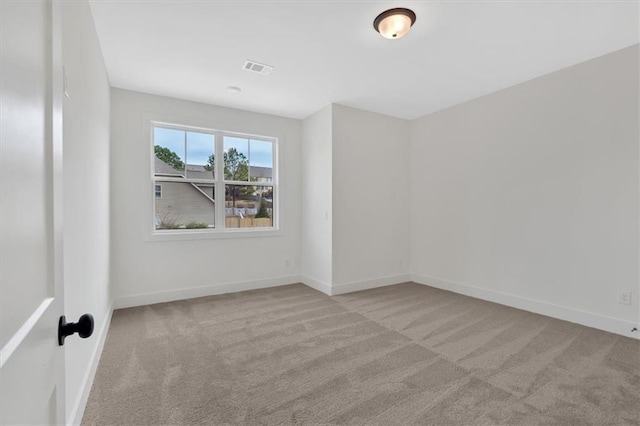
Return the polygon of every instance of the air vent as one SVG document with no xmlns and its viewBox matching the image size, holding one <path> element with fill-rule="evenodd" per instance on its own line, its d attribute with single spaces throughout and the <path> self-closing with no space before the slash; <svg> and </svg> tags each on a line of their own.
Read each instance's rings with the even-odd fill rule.
<svg viewBox="0 0 640 426">
<path fill-rule="evenodd" d="M 249 60 L 246 60 L 244 64 L 243 69 L 249 71 L 259 73 L 265 75 L 269 75 L 274 67 L 269 65 L 264 64 Z"/>
</svg>

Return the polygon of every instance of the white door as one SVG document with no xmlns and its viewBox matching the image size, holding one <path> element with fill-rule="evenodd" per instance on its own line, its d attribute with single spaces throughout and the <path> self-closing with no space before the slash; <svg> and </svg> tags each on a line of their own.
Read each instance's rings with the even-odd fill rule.
<svg viewBox="0 0 640 426">
<path fill-rule="evenodd" d="M 57 342 L 58 320 L 63 311 L 62 288 L 61 230 L 62 122 L 61 109 L 62 75 L 60 43 L 60 4 L 48 0 L 0 0 L 1 87 L 0 96 L 0 295 L 1 303 L 0 332 L 0 424 L 51 424 L 64 422 L 64 350 Z"/>
</svg>

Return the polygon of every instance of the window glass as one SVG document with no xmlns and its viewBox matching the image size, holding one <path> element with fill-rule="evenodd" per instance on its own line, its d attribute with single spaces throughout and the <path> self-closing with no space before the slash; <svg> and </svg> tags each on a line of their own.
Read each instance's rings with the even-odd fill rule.
<svg viewBox="0 0 640 426">
<path fill-rule="evenodd" d="M 187 142 L 186 147 L 187 178 L 198 179 L 215 179 L 214 157 L 215 149 L 215 143 L 214 145 L 215 136 L 211 134 L 192 132 L 186 132 L 186 138 Z"/>
<path fill-rule="evenodd" d="M 273 143 L 265 141 L 255 140 L 250 140 L 249 149 L 249 180 L 252 182 L 273 182 Z"/>
<path fill-rule="evenodd" d="M 273 227 L 273 216 L 274 212 L 273 201 L 273 187 L 267 186 L 231 185 L 227 184 L 225 188 L 225 227 L 230 228 L 258 228 Z"/>
<path fill-rule="evenodd" d="M 173 176 L 184 176 L 185 172 L 186 149 L 185 142 L 186 131 L 159 127 L 154 127 L 154 148 L 155 160 L 154 169 L 156 175 Z"/>
<path fill-rule="evenodd" d="M 228 181 L 249 181 L 249 140 L 236 137 L 224 136 L 224 179 Z"/>
<path fill-rule="evenodd" d="M 184 229 L 202 229 L 213 228 L 215 225 L 215 201 L 213 197 L 213 192 L 211 188 L 202 188 L 195 184 L 187 182 L 163 182 L 163 197 L 155 200 L 155 230 Z"/>
<path fill-rule="evenodd" d="M 275 221 L 275 142 L 267 139 L 255 139 L 213 130 L 199 131 L 187 128 L 181 129 L 173 125 L 153 125 L 154 170 L 154 230 L 159 231 L 192 230 L 206 230 L 232 228 L 273 228 Z M 223 179 L 216 181 L 216 169 Z M 220 216 L 225 219 L 216 221 Z"/>
</svg>

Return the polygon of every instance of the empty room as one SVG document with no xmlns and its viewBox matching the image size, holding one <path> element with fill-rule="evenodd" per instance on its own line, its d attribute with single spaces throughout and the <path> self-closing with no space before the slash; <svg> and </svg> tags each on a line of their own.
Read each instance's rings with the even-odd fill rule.
<svg viewBox="0 0 640 426">
<path fill-rule="evenodd" d="M 640 425 L 640 3 L 636 1 L 76 0 L 0 0 L 0 223 L 0 424 L 10 425 Z"/>
</svg>

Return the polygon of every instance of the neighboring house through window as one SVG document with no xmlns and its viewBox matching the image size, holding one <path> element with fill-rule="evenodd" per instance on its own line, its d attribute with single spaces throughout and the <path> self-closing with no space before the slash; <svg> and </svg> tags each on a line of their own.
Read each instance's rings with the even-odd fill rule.
<svg viewBox="0 0 640 426">
<path fill-rule="evenodd" d="M 275 139 L 211 130 L 196 129 L 168 124 L 152 123 L 153 147 L 153 176 L 155 196 L 154 211 L 154 230 L 163 232 L 175 230 L 221 230 L 233 228 L 274 228 L 276 198 Z"/>
</svg>

